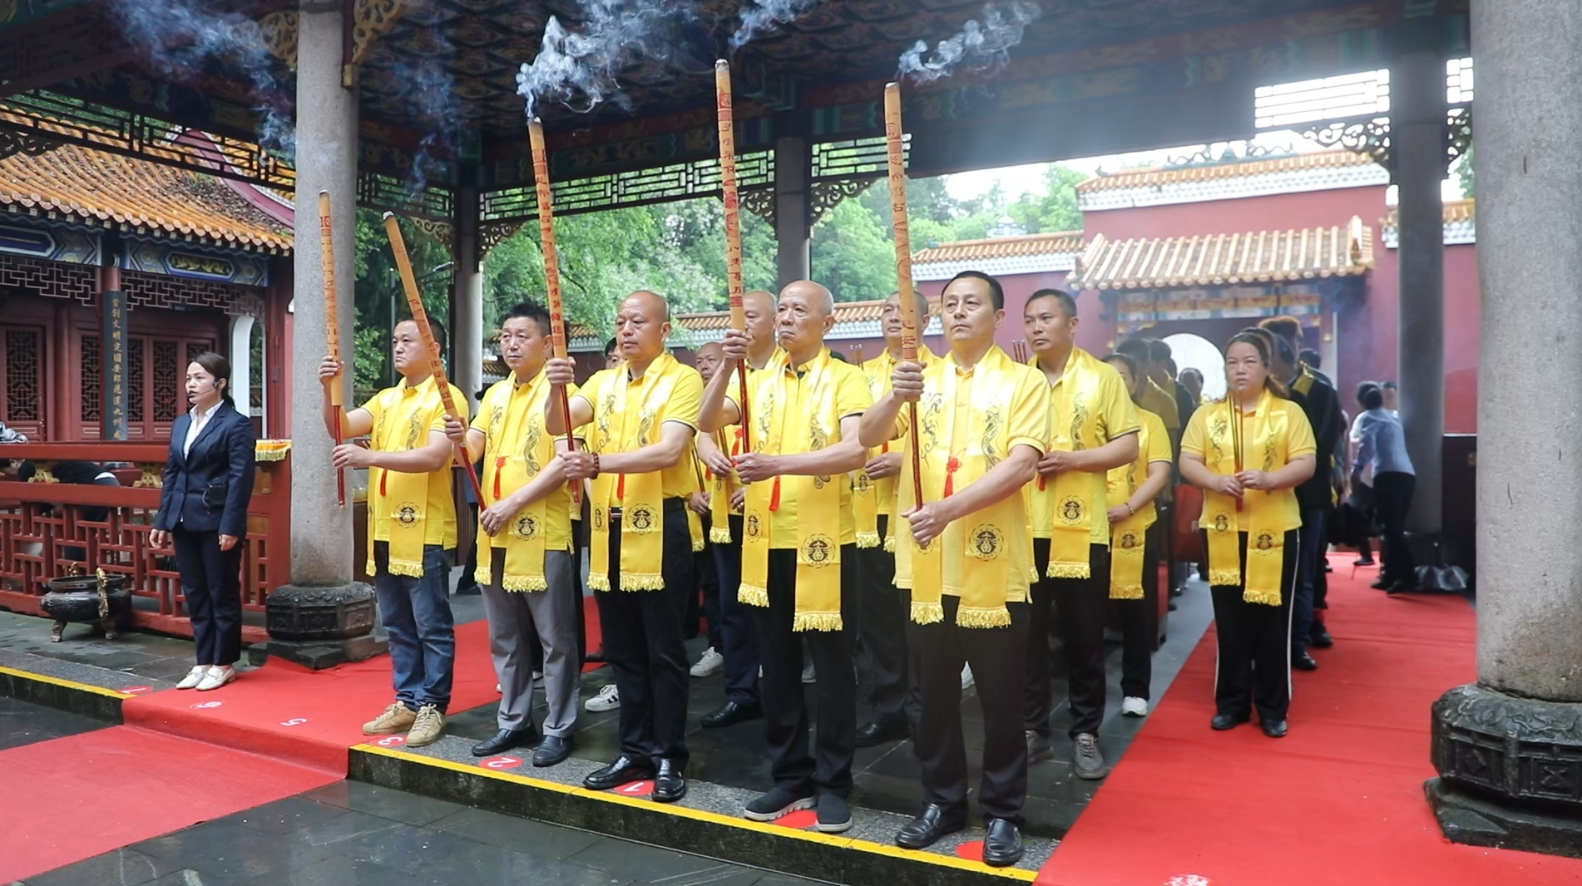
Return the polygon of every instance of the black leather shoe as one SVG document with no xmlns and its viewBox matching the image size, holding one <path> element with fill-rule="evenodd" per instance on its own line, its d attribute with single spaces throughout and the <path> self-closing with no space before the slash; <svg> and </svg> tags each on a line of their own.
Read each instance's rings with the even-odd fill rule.
<svg viewBox="0 0 1582 886">
<path fill-rule="evenodd" d="M 704 716 L 701 720 L 701 726 L 708 728 L 714 728 L 730 726 L 739 723 L 762 718 L 763 714 L 761 706 L 756 704 L 745 704 L 728 700 L 718 709 Z"/>
<path fill-rule="evenodd" d="M 1370 587 L 1377 590 L 1388 590 L 1394 583 L 1393 579 L 1387 579 L 1381 578 L 1381 579 L 1371 584 Z"/>
<path fill-rule="evenodd" d="M 492 737 L 473 746 L 471 752 L 474 757 L 486 757 L 501 753 L 515 748 L 529 746 L 538 740 L 540 734 L 535 726 L 525 729 L 517 730 L 501 729 Z"/>
<path fill-rule="evenodd" d="M 990 867 L 1008 867 L 1014 865 L 1021 860 L 1024 854 L 1024 844 L 1019 828 L 1013 823 L 1004 819 L 991 819 L 987 826 L 987 834 L 983 844 L 983 862 Z"/>
<path fill-rule="evenodd" d="M 687 786 L 680 767 L 673 760 L 660 760 L 651 798 L 658 802 L 677 802 L 687 794 Z"/>
<path fill-rule="evenodd" d="M 1265 735 L 1272 738 L 1281 738 L 1286 736 L 1288 732 L 1288 725 L 1286 720 L 1270 721 L 1262 721 L 1262 730 Z"/>
<path fill-rule="evenodd" d="M 1227 714 L 1216 714 L 1211 721 L 1211 728 L 1217 731 L 1224 731 L 1232 729 L 1241 724 L 1248 722 L 1250 717 L 1246 715 L 1239 716 L 1235 716 Z"/>
<path fill-rule="evenodd" d="M 609 790 L 630 783 L 654 777 L 654 769 L 648 761 L 634 760 L 623 755 L 609 765 L 591 773 L 584 779 L 584 786 L 593 790 Z"/>
<path fill-rule="evenodd" d="M 857 730 L 855 737 L 855 748 L 867 748 L 894 741 L 905 740 L 910 733 L 905 719 L 895 719 L 893 720 L 877 720 L 864 725 Z"/>
<path fill-rule="evenodd" d="M 909 849 L 923 849 L 933 844 L 946 835 L 959 831 L 965 826 L 965 814 L 950 815 L 942 806 L 935 804 L 928 804 L 916 818 L 900 830 L 895 838 L 897 845 Z"/>
<path fill-rule="evenodd" d="M 1319 664 L 1308 652 L 1303 652 L 1299 653 L 1293 652 L 1291 658 L 1291 668 L 1303 671 L 1313 671 L 1319 668 Z"/>
<path fill-rule="evenodd" d="M 1376 561 L 1370 557 L 1365 558 L 1359 558 L 1354 561 L 1354 566 L 1361 567 L 1370 567 L 1375 565 Z"/>
<path fill-rule="evenodd" d="M 589 662 L 602 663 L 607 662 L 603 648 L 601 648 L 587 652 L 584 658 L 584 662 Z"/>
<path fill-rule="evenodd" d="M 1309 634 L 1309 645 L 1314 648 L 1330 648 L 1335 644 L 1323 621 L 1315 620 L 1312 624 Z"/>
<path fill-rule="evenodd" d="M 573 750 L 574 742 L 569 736 L 552 736 L 545 736 L 533 754 L 532 763 L 534 767 L 547 767 L 556 765 L 564 761 Z"/>
</svg>

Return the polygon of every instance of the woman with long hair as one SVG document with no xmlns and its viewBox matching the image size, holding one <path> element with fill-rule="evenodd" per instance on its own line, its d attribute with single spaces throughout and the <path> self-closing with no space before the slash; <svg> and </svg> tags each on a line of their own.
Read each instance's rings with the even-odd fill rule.
<svg viewBox="0 0 1582 886">
<path fill-rule="evenodd" d="M 178 684 L 177 689 L 215 690 L 236 678 L 234 666 L 241 654 L 240 566 L 246 532 L 247 510 L 254 484 L 255 436 L 249 419 L 235 408 L 230 392 L 230 363 L 220 354 L 207 352 L 197 355 L 187 367 L 185 388 L 192 409 L 173 423 L 159 511 L 155 516 L 151 542 L 158 548 L 174 546 L 184 599 L 196 643 L 196 665 Z"/>
<path fill-rule="evenodd" d="M 1294 489 L 1314 474 L 1316 445 L 1312 429 L 1300 405 L 1290 400 L 1270 372 L 1274 344 L 1268 331 L 1247 328 L 1231 338 L 1226 348 L 1226 399 L 1207 403 L 1193 414 L 1182 440 L 1181 475 L 1205 493 L 1199 524 L 1205 535 L 1218 647 L 1215 730 L 1227 730 L 1248 721 L 1255 704 L 1266 736 L 1278 738 L 1286 735 L 1290 693 L 1291 621 L 1299 555 L 1301 516 Z"/>
</svg>

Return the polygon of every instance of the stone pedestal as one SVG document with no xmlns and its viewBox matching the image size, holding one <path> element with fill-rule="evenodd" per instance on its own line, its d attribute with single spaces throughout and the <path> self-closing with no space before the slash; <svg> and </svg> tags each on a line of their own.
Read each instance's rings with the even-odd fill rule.
<svg viewBox="0 0 1582 886">
<path fill-rule="evenodd" d="M 283 586 L 276 589 L 266 601 L 266 625 L 271 640 L 249 647 L 249 661 L 257 666 L 272 655 L 315 670 L 366 659 L 386 652 L 386 643 L 372 635 L 377 618 L 374 590 L 366 584 L 355 583 L 341 586 Z"/>
<path fill-rule="evenodd" d="M 1477 684 L 1451 689 L 1433 708 L 1433 761 L 1441 777 L 1428 783 L 1428 795 L 1446 836 L 1461 842 L 1582 857 L 1582 623 L 1582 548 L 1572 538 L 1582 519 L 1582 413 L 1570 405 L 1582 383 L 1582 361 L 1575 357 L 1575 336 L 1582 327 L 1582 302 L 1574 294 L 1582 269 L 1582 179 L 1573 147 L 1582 137 L 1582 105 L 1575 101 L 1575 84 L 1582 80 L 1582 7 L 1543 0 L 1504 0 L 1472 4 L 1472 32 L 1477 63 L 1476 123 L 1479 272 L 1482 292 L 1476 542 L 1479 550 Z"/>
</svg>

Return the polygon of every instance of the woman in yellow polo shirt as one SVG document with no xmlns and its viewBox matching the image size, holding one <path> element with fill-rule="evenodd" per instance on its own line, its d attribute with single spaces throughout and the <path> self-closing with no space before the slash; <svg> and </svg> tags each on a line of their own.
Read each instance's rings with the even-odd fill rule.
<svg viewBox="0 0 1582 886">
<path fill-rule="evenodd" d="M 1227 398 L 1202 405 L 1192 416 L 1182 440 L 1181 471 L 1183 478 L 1204 490 L 1204 507 L 1198 523 L 1205 534 L 1218 647 L 1215 730 L 1227 730 L 1249 720 L 1255 703 L 1266 735 L 1277 738 L 1286 735 L 1290 692 L 1290 628 L 1301 516 L 1293 488 L 1310 478 L 1315 468 L 1315 438 L 1303 411 L 1270 375 L 1272 340 L 1262 329 L 1245 329 L 1232 337 L 1226 348 Z"/>
</svg>

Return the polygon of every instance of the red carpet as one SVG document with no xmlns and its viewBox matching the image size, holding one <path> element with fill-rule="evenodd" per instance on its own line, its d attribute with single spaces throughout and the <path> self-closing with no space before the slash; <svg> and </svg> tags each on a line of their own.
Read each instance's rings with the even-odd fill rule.
<svg viewBox="0 0 1582 886">
<path fill-rule="evenodd" d="M 1268 740 L 1253 723 L 1223 734 L 1210 731 L 1216 645 L 1211 628 L 1120 763 L 1038 876 L 1038 886 L 1334 886 L 1340 884 L 1407 886 L 1556 886 L 1582 883 L 1582 861 L 1451 844 L 1443 838 L 1423 795 L 1423 782 L 1435 774 L 1429 762 L 1429 707 L 1447 688 L 1475 680 L 1475 615 L 1460 597 L 1389 596 L 1366 587 L 1377 573 L 1370 569 L 1350 579 L 1352 554 L 1334 556 L 1328 625 L 1337 642 L 1332 650 L 1315 650 L 1321 669 L 1297 675 L 1288 738 Z"/>
<path fill-rule="evenodd" d="M 275 659 L 224 688 L 210 692 L 168 690 L 126 700 L 123 710 L 126 724 L 249 751 L 317 769 L 341 778 L 347 773 L 348 747 L 367 741 L 360 725 L 378 715 L 393 699 L 390 657 L 380 656 L 370 660 L 317 672 Z M 481 620 L 456 627 L 457 656 L 450 711 L 457 712 L 497 702 L 496 680 L 489 654 L 486 622 Z"/>
<path fill-rule="evenodd" d="M 0 883 L 8 883 L 134 843 L 335 782 L 345 775 L 328 773 L 183 738 L 126 727 L 115 727 L 0 751 L 0 772 L 5 772 L 0 807 Z M 193 790 L 194 779 L 201 779 L 202 790 Z"/>
</svg>

